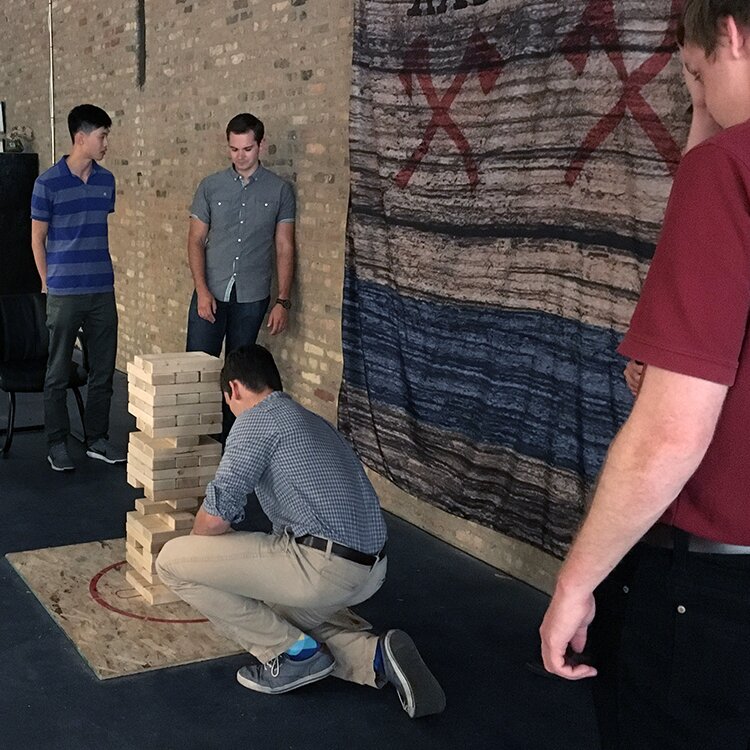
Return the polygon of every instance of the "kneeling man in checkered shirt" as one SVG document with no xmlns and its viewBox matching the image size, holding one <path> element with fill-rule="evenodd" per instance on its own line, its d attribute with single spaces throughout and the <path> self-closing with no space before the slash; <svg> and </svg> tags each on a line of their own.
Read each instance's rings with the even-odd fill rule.
<svg viewBox="0 0 750 750">
<path fill-rule="evenodd" d="M 255 662 L 238 670 L 237 681 L 249 689 L 271 694 L 284 693 L 332 674 L 346 680 L 375 687 L 393 684 L 408 715 L 413 718 L 441 712 L 446 704 L 443 691 L 405 632 L 391 629 L 379 638 L 366 631 L 367 624 L 346 608 L 368 600 L 381 586 L 386 576 L 386 527 L 376 494 L 351 446 L 330 424 L 283 393 L 280 375 L 271 354 L 260 345 L 243 346 L 227 355 L 220 382 L 228 406 L 237 419 L 229 435 L 221 463 L 196 516 L 192 534 L 169 541 L 158 556 L 157 571 L 165 584 L 209 619 L 224 634 L 255 656 Z M 254 491 L 273 526 L 273 534 L 234 531 L 230 525 L 243 519 L 248 494 Z"/>
</svg>

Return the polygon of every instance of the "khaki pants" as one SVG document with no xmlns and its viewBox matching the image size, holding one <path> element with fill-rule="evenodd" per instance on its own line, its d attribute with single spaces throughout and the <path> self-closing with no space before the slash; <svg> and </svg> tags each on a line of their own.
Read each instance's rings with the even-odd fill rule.
<svg viewBox="0 0 750 750">
<path fill-rule="evenodd" d="M 364 631 L 371 626 L 346 608 L 368 600 L 382 586 L 388 561 L 380 560 L 371 568 L 296 543 L 294 537 L 245 532 L 230 532 L 215 536 L 190 535 L 170 540 L 160 552 L 156 565 L 159 576 L 167 586 L 211 621 L 220 632 L 243 647 L 264 663 L 288 649 L 303 632 L 326 644 L 336 660 L 335 676 L 361 684 L 377 686 L 373 666 L 377 637 Z"/>
</svg>

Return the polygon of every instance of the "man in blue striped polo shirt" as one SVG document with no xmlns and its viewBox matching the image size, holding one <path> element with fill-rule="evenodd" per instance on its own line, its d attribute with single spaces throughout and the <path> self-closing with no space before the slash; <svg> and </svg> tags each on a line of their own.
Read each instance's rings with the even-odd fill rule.
<svg viewBox="0 0 750 750">
<path fill-rule="evenodd" d="M 108 215 L 115 210 L 115 182 L 113 174 L 96 163 L 106 155 L 111 119 L 105 111 L 93 105 L 85 104 L 74 107 L 67 117 L 72 143 L 71 152 L 36 179 L 32 197 L 32 247 L 35 261 L 47 299 L 47 325 L 49 332 L 49 355 L 44 389 L 45 421 L 48 443 L 48 462 L 55 471 L 69 471 L 75 468 L 68 453 L 67 440 L 70 430 L 66 393 L 71 358 L 78 333 L 82 330 L 90 364 L 85 422 L 88 441 L 87 455 L 111 464 L 124 462 L 125 457 L 114 450 L 108 440 L 109 415 L 117 342 L 117 316 L 114 293 L 114 273 L 108 245 Z"/>
</svg>

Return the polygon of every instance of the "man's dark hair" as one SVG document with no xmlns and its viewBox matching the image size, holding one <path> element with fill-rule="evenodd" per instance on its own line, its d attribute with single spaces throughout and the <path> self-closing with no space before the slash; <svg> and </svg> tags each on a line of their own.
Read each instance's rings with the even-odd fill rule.
<svg viewBox="0 0 750 750">
<path fill-rule="evenodd" d="M 750 26 L 750 2 L 746 0 L 686 0 L 683 9 L 682 19 L 677 32 L 677 40 L 681 46 L 687 43 L 693 44 L 701 48 L 707 56 L 713 53 L 718 43 L 720 21 L 731 16 L 735 19 L 738 25 Z"/>
<path fill-rule="evenodd" d="M 231 133 L 238 134 L 253 133 L 258 144 L 263 140 L 264 134 L 264 124 L 256 117 L 249 113 L 240 113 L 232 118 L 229 122 L 226 129 L 226 136 L 228 141 Z"/>
<path fill-rule="evenodd" d="M 72 141 L 74 141 L 76 133 L 81 131 L 87 134 L 101 127 L 110 128 L 112 124 L 111 118 L 104 110 L 94 105 L 88 104 L 82 104 L 73 108 L 68 115 L 68 127 Z"/>
<path fill-rule="evenodd" d="M 220 378 L 222 392 L 230 394 L 229 381 L 236 380 L 255 393 L 261 392 L 269 388 L 275 391 L 283 391 L 282 381 L 277 367 L 271 353 L 261 345 L 255 344 L 240 347 L 227 354 Z"/>
</svg>

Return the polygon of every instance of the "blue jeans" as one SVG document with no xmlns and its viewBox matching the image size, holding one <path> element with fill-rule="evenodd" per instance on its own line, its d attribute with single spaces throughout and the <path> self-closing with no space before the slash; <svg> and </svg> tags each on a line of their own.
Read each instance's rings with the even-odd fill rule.
<svg viewBox="0 0 750 750">
<path fill-rule="evenodd" d="M 255 302 L 239 303 L 236 298 L 236 289 L 233 287 L 229 302 L 216 300 L 215 322 L 211 323 L 198 315 L 197 302 L 197 294 L 194 290 L 189 308 L 186 351 L 201 351 L 216 357 L 220 356 L 223 343 L 226 354 L 241 346 L 254 344 L 268 308 L 270 297 Z M 223 403 L 223 420 L 222 443 L 224 443 L 235 418 Z"/>
</svg>

